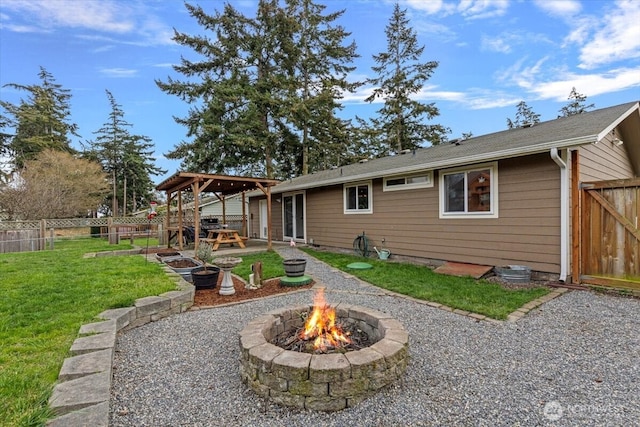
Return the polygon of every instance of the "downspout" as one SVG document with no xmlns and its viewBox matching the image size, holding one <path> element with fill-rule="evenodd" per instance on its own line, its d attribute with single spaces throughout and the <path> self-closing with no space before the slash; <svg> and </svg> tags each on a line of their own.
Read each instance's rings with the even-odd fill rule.
<svg viewBox="0 0 640 427">
<path fill-rule="evenodd" d="M 564 283 L 566 280 L 568 268 L 567 264 L 568 254 L 568 216 L 569 208 L 568 185 L 568 176 L 567 165 L 559 153 L 557 148 L 553 147 L 550 151 L 550 155 L 552 159 L 560 168 L 560 213 L 561 217 L 560 244 L 560 275 L 559 280 Z"/>
</svg>

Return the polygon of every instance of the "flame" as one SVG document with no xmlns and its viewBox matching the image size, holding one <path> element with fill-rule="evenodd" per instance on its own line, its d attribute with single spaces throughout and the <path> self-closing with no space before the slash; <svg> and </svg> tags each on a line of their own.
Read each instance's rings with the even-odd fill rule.
<svg viewBox="0 0 640 427">
<path fill-rule="evenodd" d="M 327 304 L 324 297 L 324 289 L 320 288 L 316 293 L 314 297 L 314 302 L 313 311 L 305 323 L 304 328 L 300 333 L 300 338 L 304 340 L 309 340 L 313 339 L 313 347 L 315 351 L 325 352 L 329 348 L 336 348 L 350 343 L 351 341 L 348 337 L 336 323 L 336 313 L 335 309 Z"/>
</svg>

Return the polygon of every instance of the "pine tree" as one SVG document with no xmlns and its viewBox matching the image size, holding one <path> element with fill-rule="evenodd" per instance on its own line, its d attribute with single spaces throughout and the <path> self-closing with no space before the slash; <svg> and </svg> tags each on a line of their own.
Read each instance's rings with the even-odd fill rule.
<svg viewBox="0 0 640 427">
<path fill-rule="evenodd" d="M 507 117 L 507 124 L 509 129 L 510 129 L 536 124 L 540 122 L 540 115 L 533 112 L 532 108 L 527 105 L 525 101 L 521 101 L 521 102 L 517 104 L 517 111 L 516 116 L 514 121 Z"/>
<path fill-rule="evenodd" d="M 593 104 L 585 105 L 586 100 L 587 96 L 577 92 L 575 87 L 573 87 L 569 95 L 568 100 L 569 101 L 560 111 L 559 109 L 560 115 L 557 117 L 568 117 L 574 115 L 584 113 L 596 106 Z"/>
<path fill-rule="evenodd" d="M 409 21 L 406 16 L 406 9 L 402 11 L 396 2 L 392 16 L 385 30 L 387 41 L 387 51 L 372 56 L 377 65 L 371 68 L 378 75 L 368 82 L 377 86 L 366 100 L 372 102 L 381 97 L 384 101 L 384 105 L 378 112 L 378 118 L 373 120 L 374 127 L 379 128 L 390 149 L 400 152 L 405 149 L 415 149 L 425 142 L 436 145 L 445 140 L 448 129 L 440 125 L 424 124 L 425 119 L 429 121 L 440 114 L 434 103 L 425 104 L 410 98 L 419 93 L 438 65 L 436 61 L 420 62 L 425 46 L 418 46 L 416 33 L 409 25 Z"/>
<path fill-rule="evenodd" d="M 13 129 L 13 135 L 3 132 L 3 143 L 4 149 L 12 154 L 15 169 L 21 169 L 28 160 L 35 159 L 40 152 L 46 149 L 51 149 L 71 153 L 76 151 L 71 147 L 70 135 L 77 136 L 78 126 L 70 121 L 70 90 L 63 88 L 45 68 L 41 67 L 38 76 L 41 80 L 41 84 L 23 85 L 13 83 L 5 85 L 29 92 L 28 98 L 17 105 L 4 101 L 0 101 L 0 105 L 6 111 L 1 124 L 4 129 Z"/>
</svg>

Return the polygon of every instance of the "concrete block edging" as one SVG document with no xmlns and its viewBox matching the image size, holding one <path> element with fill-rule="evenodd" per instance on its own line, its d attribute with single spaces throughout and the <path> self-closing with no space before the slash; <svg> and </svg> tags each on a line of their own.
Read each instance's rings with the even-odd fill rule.
<svg viewBox="0 0 640 427">
<path fill-rule="evenodd" d="M 107 310 L 96 316 L 103 321 L 82 325 L 77 338 L 70 349 L 71 357 L 65 359 L 56 384 L 49 400 L 49 406 L 57 416 L 46 423 L 47 427 L 75 427 L 86 426 L 89 420 L 92 427 L 108 427 L 113 360 L 118 332 L 135 328 L 171 315 L 187 311 L 194 304 L 195 287 L 178 276 L 169 275 L 176 281 L 178 290 L 169 291 L 160 295 L 141 298 L 135 301 L 134 306 Z"/>
</svg>

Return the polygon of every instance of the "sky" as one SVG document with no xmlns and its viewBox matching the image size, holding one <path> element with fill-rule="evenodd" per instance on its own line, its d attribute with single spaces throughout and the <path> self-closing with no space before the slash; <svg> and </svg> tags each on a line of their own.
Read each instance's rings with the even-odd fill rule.
<svg viewBox="0 0 640 427">
<path fill-rule="evenodd" d="M 427 123 L 443 125 L 451 129 L 450 140 L 469 132 L 476 136 L 505 130 L 507 118 L 515 119 L 516 105 L 524 100 L 543 121 L 555 119 L 564 105 L 573 87 L 598 109 L 640 99 L 640 0 L 400 0 L 400 4 L 417 35 L 419 45 L 425 46 L 422 61 L 437 61 L 439 65 L 415 99 L 436 104 L 441 114 Z M 172 41 L 174 30 L 192 35 L 206 33 L 189 14 L 181 0 L 0 0 L 0 100 L 17 103 L 28 94 L 4 86 L 9 83 L 25 85 L 41 83 L 37 75 L 42 66 L 66 89 L 71 91 L 71 121 L 79 126 L 80 138 L 72 138 L 75 149 L 95 138 L 95 132 L 107 121 L 110 109 L 105 90 L 110 91 L 122 108 L 131 133 L 151 137 L 155 147 L 156 164 L 168 173 L 152 178 L 157 184 L 180 169 L 180 161 L 167 159 L 163 156 L 186 138 L 186 128 L 174 122 L 173 117 L 185 117 L 190 105 L 160 90 L 154 81 L 183 77 L 172 68 L 182 57 L 196 61 L 203 58 Z M 352 33 L 346 42 L 356 42 L 359 58 L 352 64 L 357 67 L 348 80 L 361 81 L 372 76 L 373 56 L 387 50 L 385 28 L 390 19 L 395 1 L 379 0 L 315 0 L 327 6 L 326 13 L 344 9 L 344 13 L 336 23 Z M 374 89 L 365 84 L 355 93 L 345 94 L 341 117 L 373 117 L 382 105 L 363 101 Z M 248 17 L 254 17 L 258 0 L 229 0 L 231 5 Z M 189 0 L 190 4 L 199 4 L 209 15 L 221 10 L 225 3 L 221 0 Z"/>
</svg>

